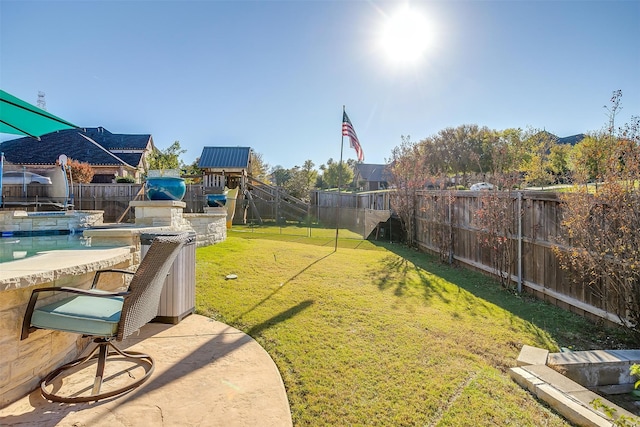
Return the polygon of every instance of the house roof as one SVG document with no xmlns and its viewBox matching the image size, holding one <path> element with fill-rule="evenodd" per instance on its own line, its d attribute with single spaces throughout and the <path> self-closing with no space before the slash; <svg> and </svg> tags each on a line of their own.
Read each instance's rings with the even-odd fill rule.
<svg viewBox="0 0 640 427">
<path fill-rule="evenodd" d="M 103 128 L 96 128 L 74 129 L 58 131 L 41 136 L 41 142 L 29 137 L 20 138 L 3 142 L 0 146 L 0 151 L 3 151 L 7 160 L 17 164 L 33 164 L 50 165 L 55 163 L 60 154 L 65 154 L 68 158 L 96 166 L 104 166 L 123 165 L 136 168 L 140 165 L 144 151 L 151 143 L 151 135 L 131 135 L 113 134 Z M 118 153 L 119 149 L 127 152 Z"/>
<path fill-rule="evenodd" d="M 217 147 L 210 146 L 208 147 L 204 147 L 197 167 L 204 169 L 220 169 L 224 170 L 241 169 L 247 169 L 249 165 L 251 149 L 250 147 Z"/>
<path fill-rule="evenodd" d="M 545 130 L 542 130 L 534 135 L 543 138 L 549 138 L 553 140 L 558 144 L 566 144 L 575 145 L 581 141 L 585 138 L 585 134 L 582 133 L 565 137 L 560 137 Z"/>
<path fill-rule="evenodd" d="M 151 138 L 151 134 L 113 134 L 101 126 L 96 128 L 86 128 L 82 129 L 85 134 L 108 150 L 145 150 L 149 145 Z"/>
<path fill-rule="evenodd" d="M 578 143 L 584 139 L 585 138 L 585 134 L 580 133 L 575 135 L 559 138 L 557 139 L 557 143 L 560 144 L 567 144 L 574 145 Z"/>
<path fill-rule="evenodd" d="M 387 169 L 388 165 L 384 164 L 370 164 L 358 163 L 355 165 L 356 171 L 356 175 L 359 175 L 363 180 L 370 181 L 375 181 L 382 182 L 388 180 L 388 171 Z"/>
</svg>

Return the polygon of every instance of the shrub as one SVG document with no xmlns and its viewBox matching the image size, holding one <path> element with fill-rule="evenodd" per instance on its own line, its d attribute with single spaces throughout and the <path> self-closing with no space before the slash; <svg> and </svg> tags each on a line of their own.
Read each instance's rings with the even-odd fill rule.
<svg viewBox="0 0 640 427">
<path fill-rule="evenodd" d="M 133 177 L 129 176 L 124 176 L 120 177 L 117 177 L 116 179 L 116 183 L 135 183 L 135 179 Z"/>
<path fill-rule="evenodd" d="M 83 183 L 83 184 L 91 182 L 95 173 L 92 167 L 86 162 L 82 162 L 75 160 L 69 159 L 67 166 L 67 176 L 72 182 L 77 183 Z"/>
<path fill-rule="evenodd" d="M 563 247 L 554 248 L 563 268 L 569 272 L 571 278 L 578 287 L 583 286 L 587 292 L 604 302 L 606 310 L 615 313 L 625 325 L 640 339 L 640 194 L 637 187 L 640 180 L 640 117 L 632 117 L 631 123 L 615 132 L 613 121 L 621 93 L 617 91 L 612 99 L 613 105 L 609 130 L 607 155 L 598 176 L 603 182 L 593 192 L 589 191 L 585 181 L 579 182 L 580 186 L 570 193 L 562 193 L 563 213 L 562 226 L 565 233 L 559 242 Z"/>
</svg>

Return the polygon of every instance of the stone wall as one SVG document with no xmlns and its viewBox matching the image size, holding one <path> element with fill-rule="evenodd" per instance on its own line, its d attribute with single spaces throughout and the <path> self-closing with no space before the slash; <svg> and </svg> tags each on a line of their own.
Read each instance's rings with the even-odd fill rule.
<svg viewBox="0 0 640 427">
<path fill-rule="evenodd" d="M 103 211 L 97 211 L 32 212 L 17 210 L 7 210 L 5 211 L 0 211 L 0 231 L 4 235 L 10 234 L 16 232 L 34 232 L 50 230 L 54 230 L 75 232 L 83 230 L 90 227 L 103 224 Z"/>
<path fill-rule="evenodd" d="M 136 246 L 137 251 L 140 252 L 140 234 L 147 233 L 185 231 L 191 231 L 196 233 L 196 243 L 198 247 L 212 245 L 226 240 L 227 232 L 227 214 L 225 208 L 206 208 L 206 213 L 183 213 L 183 202 L 167 201 L 138 201 L 130 203 L 135 209 L 136 221 L 135 225 L 128 224 L 108 225 L 91 229 L 85 231 L 83 236 L 91 238 L 91 246 L 130 245 Z"/>
<path fill-rule="evenodd" d="M 161 200 L 147 200 L 143 201 L 132 201 L 128 204 L 135 210 L 135 225 L 139 227 L 171 227 L 175 230 L 184 230 L 188 228 L 185 223 L 183 217 L 183 210 L 186 205 L 183 201 Z"/>
<path fill-rule="evenodd" d="M 84 349 L 88 341 L 75 334 L 55 331 L 37 330 L 24 340 L 20 340 L 22 324 L 27 304 L 33 289 L 51 286 L 89 288 L 96 270 L 108 268 L 129 268 L 133 258 L 131 248 L 114 248 L 101 251 L 55 251 L 36 257 L 4 264 L 0 276 L 0 360 L 0 407 L 3 407 L 37 388 L 41 379 L 54 369 L 63 364 L 76 358 Z M 125 285 L 122 275 L 108 274 L 101 277 L 99 288 L 107 290 L 114 290 Z M 44 293 L 38 301 L 38 305 L 54 301 L 62 296 Z"/>
<path fill-rule="evenodd" d="M 204 214 L 183 214 L 183 218 L 188 222 L 192 230 L 196 232 L 197 236 L 196 243 L 198 247 L 212 245 L 226 240 L 227 233 L 226 222 L 226 208 L 208 208 Z"/>
</svg>

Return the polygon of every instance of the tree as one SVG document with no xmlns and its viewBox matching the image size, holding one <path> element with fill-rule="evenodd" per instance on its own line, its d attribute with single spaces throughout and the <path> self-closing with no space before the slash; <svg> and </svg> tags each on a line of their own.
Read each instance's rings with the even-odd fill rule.
<svg viewBox="0 0 640 427">
<path fill-rule="evenodd" d="M 309 193 L 316 180 L 317 172 L 313 169 L 314 163 L 310 160 L 306 160 L 303 166 L 304 167 L 294 166 L 294 168 L 288 170 L 288 180 L 283 185 L 285 191 L 295 197 L 305 201 L 309 201 Z"/>
<path fill-rule="evenodd" d="M 251 151 L 251 168 L 249 174 L 254 178 L 267 184 L 271 183 L 268 171 L 270 166 L 263 160 L 262 154 L 257 152 Z"/>
<path fill-rule="evenodd" d="M 554 251 L 576 287 L 581 287 L 601 301 L 607 311 L 617 314 L 621 321 L 640 339 L 640 192 L 637 187 L 640 180 L 640 117 L 633 116 L 630 123 L 619 129 L 609 131 L 607 150 L 599 155 L 605 156 L 598 163 L 598 173 L 603 185 L 590 192 L 586 185 L 576 187 L 572 193 L 562 193 L 563 218 L 562 223 L 564 234 Z M 613 97 L 609 129 L 614 127 L 615 113 L 618 109 L 621 92 L 615 91 Z M 590 174 L 582 174 L 580 179 L 588 179 Z M 583 181 L 575 184 L 587 184 Z M 563 249 L 572 246 L 572 250 Z"/>
<path fill-rule="evenodd" d="M 164 150 L 155 149 L 148 157 L 148 170 L 158 170 L 177 169 L 181 169 L 180 155 L 187 151 L 181 148 L 179 141 L 175 141 L 171 146 Z"/>
<path fill-rule="evenodd" d="M 276 186 L 283 186 L 291 179 L 291 175 L 290 170 L 285 169 L 280 165 L 276 165 L 272 170 L 271 174 L 273 177 Z"/>
<path fill-rule="evenodd" d="M 551 184 L 554 180 L 550 170 L 549 161 L 549 154 L 552 148 L 556 143 L 557 137 L 546 131 L 538 131 L 532 130 L 530 135 L 525 139 L 525 146 L 528 150 L 528 154 L 524 155 L 519 169 L 525 174 L 525 180 L 529 185 L 543 186 Z"/>
<path fill-rule="evenodd" d="M 311 160 L 306 160 L 302 167 L 296 166 L 290 169 L 284 169 L 282 166 L 278 165 L 273 169 L 271 174 L 277 185 L 283 188 L 289 194 L 304 201 L 308 201 L 310 192 L 317 180 L 317 171 L 313 170 L 314 165 Z"/>
<path fill-rule="evenodd" d="M 551 147 L 549 158 L 549 169 L 556 178 L 555 181 L 558 183 L 563 183 L 567 181 L 570 173 L 570 157 L 572 150 L 571 146 L 567 144 L 556 144 Z"/>
<path fill-rule="evenodd" d="M 474 220 L 479 229 L 480 246 L 488 251 L 494 274 L 499 280 L 502 286 L 508 289 L 512 284 L 510 274 L 514 269 L 516 258 L 515 253 L 517 248 L 510 236 L 517 235 L 516 230 L 518 218 L 522 213 L 518 211 L 516 199 L 510 192 L 496 191 L 483 192 L 479 199 L 478 207 L 474 213 Z"/>
<path fill-rule="evenodd" d="M 310 192 L 314 185 L 316 181 L 318 173 L 314 168 L 314 163 L 310 160 L 306 160 L 296 175 L 296 179 L 295 180 L 298 184 L 298 190 L 299 194 L 298 198 L 308 202 L 310 198 Z"/>
<path fill-rule="evenodd" d="M 401 136 L 401 145 L 392 149 L 392 156 L 389 162 L 390 181 L 390 185 L 395 191 L 391 193 L 391 207 L 400 218 L 403 227 L 405 231 L 408 245 L 413 247 L 415 239 L 416 195 L 416 191 L 424 188 L 426 181 L 425 164 L 426 154 L 420 150 L 429 144 L 417 144 L 411 141 L 410 136 Z"/>
<path fill-rule="evenodd" d="M 197 184 L 202 182 L 203 170 L 198 167 L 199 161 L 199 156 L 191 164 L 187 165 L 183 165 L 183 171 L 185 175 L 189 175 L 191 177 L 186 178 L 184 182 L 191 184 Z"/>
<path fill-rule="evenodd" d="M 323 164 L 319 166 L 319 169 L 320 173 L 317 172 L 316 179 L 315 187 L 320 189 L 324 189 L 326 186 L 326 184 L 324 180 L 324 174 L 326 170 L 326 165 Z"/>
<path fill-rule="evenodd" d="M 287 170 L 288 178 L 282 185 L 283 189 L 289 194 L 297 198 L 301 198 L 303 196 L 302 189 L 303 185 L 302 180 L 302 176 L 299 165 Z"/>
<path fill-rule="evenodd" d="M 485 152 L 486 137 L 490 131 L 485 127 L 481 128 L 477 125 L 473 124 L 466 124 L 454 128 L 450 127 L 442 130 L 434 137 L 432 146 L 434 149 L 435 158 L 439 165 L 438 169 L 441 169 L 444 173 L 458 177 L 462 174 L 462 180 L 465 181 L 468 174 L 472 172 L 477 172 L 482 173 L 490 168 L 490 153 Z"/>
<path fill-rule="evenodd" d="M 354 176 L 352 166 L 347 162 L 335 162 L 331 158 L 327 161 L 323 176 L 323 181 L 326 186 L 330 188 L 337 188 L 340 181 L 340 188 L 348 187 L 352 182 Z"/>
<path fill-rule="evenodd" d="M 609 136 L 601 132 L 588 135 L 574 147 L 571 153 L 571 162 L 573 166 L 573 171 L 577 181 L 588 182 L 597 182 L 601 180 L 606 170 L 606 164 L 608 159 L 611 142 Z"/>
<path fill-rule="evenodd" d="M 519 171 L 518 167 L 520 163 L 522 142 L 522 129 L 511 128 L 500 131 L 493 131 L 489 137 L 492 141 L 487 150 L 491 159 L 491 172 L 493 183 L 500 188 L 510 189 L 516 186 L 520 182 Z"/>
<path fill-rule="evenodd" d="M 67 168 L 66 170 L 68 179 L 72 182 L 77 183 L 90 183 L 92 180 L 95 172 L 91 166 L 86 162 L 80 162 L 76 160 L 69 160 L 67 164 Z"/>
</svg>

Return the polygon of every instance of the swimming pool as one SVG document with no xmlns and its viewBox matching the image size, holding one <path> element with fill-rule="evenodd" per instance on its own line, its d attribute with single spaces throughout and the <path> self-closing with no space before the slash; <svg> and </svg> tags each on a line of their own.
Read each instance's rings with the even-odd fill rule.
<svg viewBox="0 0 640 427">
<path fill-rule="evenodd" d="M 85 238 L 80 234 L 70 234 L 31 235 L 17 235 L 0 237 L 0 263 L 4 263 L 37 255 L 39 252 L 64 249 L 82 249 L 90 246 L 90 239 Z"/>
</svg>

